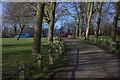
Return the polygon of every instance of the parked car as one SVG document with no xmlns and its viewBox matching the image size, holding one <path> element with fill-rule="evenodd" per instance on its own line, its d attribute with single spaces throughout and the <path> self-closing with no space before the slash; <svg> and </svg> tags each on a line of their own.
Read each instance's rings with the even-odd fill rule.
<svg viewBox="0 0 120 80">
<path fill-rule="evenodd" d="M 20 39 L 21 38 L 26 38 L 30 37 L 30 34 L 28 33 L 21 33 Z M 14 37 L 17 38 L 18 38 L 18 34 L 17 36 Z"/>
<path fill-rule="evenodd" d="M 61 38 L 62 37 L 68 37 L 68 35 L 73 35 L 69 33 L 66 33 L 63 35 L 58 36 Z"/>
</svg>

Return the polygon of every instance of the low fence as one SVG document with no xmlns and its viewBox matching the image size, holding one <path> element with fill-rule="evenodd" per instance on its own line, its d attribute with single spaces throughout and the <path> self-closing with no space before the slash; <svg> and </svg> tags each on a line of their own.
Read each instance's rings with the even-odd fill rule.
<svg viewBox="0 0 120 80">
<path fill-rule="evenodd" d="M 55 42 L 57 43 L 49 44 L 51 47 L 53 44 L 55 47 L 52 49 L 52 48 L 49 48 L 49 52 L 44 55 L 42 55 L 42 58 L 44 58 L 46 55 L 49 55 L 49 60 L 50 61 L 49 64 L 54 64 L 54 62 L 53 63 L 52 52 L 55 52 L 56 53 L 56 57 L 58 57 L 58 55 L 60 55 L 63 54 L 64 42 L 63 41 L 61 41 L 61 39 L 59 39 L 60 40 L 60 43 Z M 15 72 L 7 76 L 4 80 L 9 80 L 12 76 L 14 76 L 15 74 L 19 73 L 19 80 L 25 80 L 26 77 L 26 70 L 28 67 L 31 66 L 33 63 L 40 62 L 41 58 L 39 58 L 26 65 L 25 64 L 21 64 L 18 70 L 17 70 Z M 57 45 L 56 44 L 57 44 Z M 56 46 L 55 45 L 56 45 Z"/>
</svg>

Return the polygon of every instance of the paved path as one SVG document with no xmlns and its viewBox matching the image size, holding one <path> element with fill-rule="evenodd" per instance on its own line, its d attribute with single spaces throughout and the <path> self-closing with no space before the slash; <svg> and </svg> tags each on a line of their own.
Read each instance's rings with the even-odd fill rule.
<svg viewBox="0 0 120 80">
<path fill-rule="evenodd" d="M 118 77 L 119 73 L 118 75 L 118 69 L 119 71 L 118 67 L 119 66 L 118 64 L 118 60 L 119 62 L 118 58 L 111 53 L 109 53 L 98 47 L 82 41 L 80 41 L 73 39 L 64 39 L 65 43 L 66 43 L 69 50 L 67 54 L 69 54 L 68 57 L 68 62 L 64 65 L 65 66 L 61 68 L 60 72 L 57 72 L 54 77 L 55 78 L 72 78 L 70 79 L 79 78 L 114 78 Z"/>
</svg>

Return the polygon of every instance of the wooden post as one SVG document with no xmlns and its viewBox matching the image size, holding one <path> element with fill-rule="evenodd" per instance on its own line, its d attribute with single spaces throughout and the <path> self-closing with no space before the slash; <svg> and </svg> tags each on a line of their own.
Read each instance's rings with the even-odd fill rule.
<svg viewBox="0 0 120 80">
<path fill-rule="evenodd" d="M 61 42 L 61 38 L 59 38 L 60 43 Z"/>
<path fill-rule="evenodd" d="M 57 41 L 59 41 L 59 36 L 57 36 Z"/>
<path fill-rule="evenodd" d="M 57 47 L 55 50 L 56 57 L 58 57 L 59 53 L 59 49 Z"/>
<path fill-rule="evenodd" d="M 116 46 L 116 43 L 114 42 L 110 42 L 110 44 L 111 50 L 115 44 Z"/>
<path fill-rule="evenodd" d="M 63 40 L 61 46 L 62 44 L 62 50 L 63 52 L 64 44 L 64 43 Z"/>
<path fill-rule="evenodd" d="M 105 40 L 101 39 L 101 43 L 103 46 L 104 42 L 104 41 Z"/>
<path fill-rule="evenodd" d="M 42 72 L 42 58 L 41 54 L 38 54 L 37 56 L 37 60 L 39 58 L 41 58 L 37 61 L 38 71 Z"/>
<path fill-rule="evenodd" d="M 19 80 L 25 80 L 25 74 L 26 76 L 25 71 L 25 64 L 21 64 L 19 68 L 20 69 L 22 69 L 21 73 L 20 71 L 19 74 Z"/>
<path fill-rule="evenodd" d="M 49 49 L 49 53 L 50 51 L 49 56 L 49 64 L 53 64 L 53 59 L 51 49 Z"/>
<path fill-rule="evenodd" d="M 62 54 L 62 48 L 60 44 L 59 47 L 59 53 Z"/>
</svg>

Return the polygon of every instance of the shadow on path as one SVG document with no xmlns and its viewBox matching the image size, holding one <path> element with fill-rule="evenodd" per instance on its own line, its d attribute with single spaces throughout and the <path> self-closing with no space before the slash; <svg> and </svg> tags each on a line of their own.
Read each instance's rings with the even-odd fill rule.
<svg viewBox="0 0 120 80">
<path fill-rule="evenodd" d="M 108 53 L 94 45 L 93 45 L 83 42 L 72 39 L 66 39 L 64 40 L 66 45 L 68 46 L 69 50 L 67 54 L 69 55 L 68 58 L 69 58 L 67 63 L 63 65 L 64 66 L 60 68 L 61 70 L 57 72 L 55 73 L 57 74 L 55 74 L 53 79 L 58 78 L 71 78 L 69 79 L 74 80 L 76 78 L 118 78 L 119 74 L 118 69 L 118 61 L 119 61 L 117 57 L 114 56 L 109 53 Z"/>
</svg>

